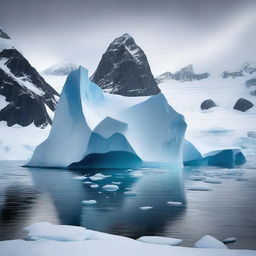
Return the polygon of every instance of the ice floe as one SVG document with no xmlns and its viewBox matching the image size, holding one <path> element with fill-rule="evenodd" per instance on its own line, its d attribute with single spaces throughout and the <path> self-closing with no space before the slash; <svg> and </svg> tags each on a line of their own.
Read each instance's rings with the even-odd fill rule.
<svg viewBox="0 0 256 256">
<path fill-rule="evenodd" d="M 107 191 L 117 191 L 119 188 L 119 186 L 110 184 L 108 185 L 104 185 L 102 188 Z"/>
<path fill-rule="evenodd" d="M 83 200 L 82 203 L 84 205 L 92 205 L 97 204 L 97 201 L 95 200 Z"/>
<path fill-rule="evenodd" d="M 143 206 L 138 208 L 142 209 L 141 210 L 145 211 L 149 210 L 153 208 L 152 206 Z"/>
<path fill-rule="evenodd" d="M 194 247 L 201 248 L 211 248 L 224 249 L 228 249 L 228 248 L 224 243 L 209 235 L 206 235 L 204 236 L 199 240 L 195 243 Z"/>
<path fill-rule="evenodd" d="M 166 237 L 158 236 L 143 236 L 137 239 L 137 241 L 138 241 L 151 244 L 157 244 L 168 245 L 175 246 L 180 244 L 184 241 L 180 239 Z"/>
</svg>

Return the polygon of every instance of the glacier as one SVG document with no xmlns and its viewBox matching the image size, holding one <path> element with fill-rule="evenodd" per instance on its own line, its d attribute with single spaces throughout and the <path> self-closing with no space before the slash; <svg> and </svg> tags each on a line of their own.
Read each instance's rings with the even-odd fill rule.
<svg viewBox="0 0 256 256">
<path fill-rule="evenodd" d="M 151 96 L 129 97 L 104 93 L 101 88 L 89 80 L 87 70 L 81 65 L 78 70 L 71 72 L 64 85 L 55 114 L 49 137 L 36 148 L 31 159 L 26 165 L 32 167 L 49 167 L 74 169 L 105 168 L 125 168 L 156 167 L 170 165 L 212 165 L 230 167 L 243 164 L 246 160 L 239 149 L 228 148 L 220 150 L 209 151 L 204 155 L 190 142 L 184 138 L 187 126 L 183 116 L 175 111 L 168 103 L 163 93 Z"/>
<path fill-rule="evenodd" d="M 183 116 L 175 111 L 167 102 L 163 94 L 146 97 L 127 97 L 103 93 L 102 89 L 88 79 L 88 70 L 80 66 L 78 70 L 74 71 L 68 76 L 61 94 L 60 100 L 56 110 L 51 131 L 47 139 L 36 148 L 31 159 L 26 166 L 39 167 L 82 168 L 134 168 L 142 166 L 145 162 L 149 162 L 182 165 L 182 150 L 183 140 L 186 128 L 186 124 Z"/>
</svg>

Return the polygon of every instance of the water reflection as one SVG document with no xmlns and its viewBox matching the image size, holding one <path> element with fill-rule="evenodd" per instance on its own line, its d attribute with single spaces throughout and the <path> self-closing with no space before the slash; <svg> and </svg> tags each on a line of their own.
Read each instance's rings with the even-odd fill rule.
<svg viewBox="0 0 256 256">
<path fill-rule="evenodd" d="M 134 237 L 144 234 L 160 232 L 164 228 L 166 223 L 169 219 L 182 214 L 185 210 L 185 197 L 182 170 L 177 168 L 175 169 L 146 169 L 136 170 L 136 174 L 133 170 L 103 170 L 100 172 L 108 177 L 101 180 L 92 181 L 89 177 L 100 171 L 85 172 L 42 169 L 32 169 L 31 173 L 35 186 L 42 192 L 50 194 L 56 207 L 61 223 L 76 225 L 81 225 L 91 229 Z M 110 184 L 118 184 L 119 188 L 116 192 L 105 191 L 102 187 Z M 81 205 L 82 200 L 97 200 L 97 205 Z M 183 206 L 169 206 L 166 201 L 178 201 L 183 203 Z M 78 175 L 87 175 L 88 179 L 83 180 L 72 179 Z M 141 211 L 140 206 L 149 206 L 154 207 L 148 211 Z M 137 196 L 128 196 L 124 193 L 128 191 L 135 191 Z M 97 188 L 90 186 L 97 183 Z"/>
<path fill-rule="evenodd" d="M 87 186 L 85 191 L 94 195 L 90 198 L 98 201 L 97 205 L 93 206 L 84 206 L 81 221 L 81 225 L 86 227 L 108 232 L 125 235 L 131 237 L 137 237 L 141 235 L 161 233 L 165 226 L 166 222 L 184 213 L 185 209 L 185 199 L 182 169 L 161 169 L 159 170 L 149 169 L 147 170 L 142 170 L 142 176 L 133 177 L 132 173 L 128 171 L 122 171 L 122 178 L 118 177 L 118 174 L 112 174 L 111 178 L 102 180 L 99 188 L 104 185 L 109 184 L 112 179 L 115 182 L 123 182 L 119 185 L 120 189 L 115 194 L 112 192 L 103 192 L 99 194 L 93 189 Z M 183 202 L 183 206 L 171 206 L 166 203 L 169 201 Z M 126 196 L 124 191 L 133 191 L 138 194 L 135 196 Z M 145 206 L 149 206 L 153 208 L 145 211 L 139 208 Z"/>
<path fill-rule="evenodd" d="M 134 238 L 142 235 L 157 234 L 162 233 L 167 223 L 171 221 L 170 220 L 181 217 L 186 209 L 186 203 L 183 180 L 183 174 L 181 168 L 165 169 L 158 169 L 122 170 L 72 171 L 53 169 L 31 168 L 20 168 L 19 171 L 23 178 L 21 183 L 18 180 L 8 179 L 0 181 L 6 186 L 2 187 L 0 204 L 1 208 L 1 217 L 0 224 L 2 233 L 0 239 L 5 239 L 21 237 L 25 234 L 21 230 L 25 226 L 38 221 L 49 221 L 53 223 L 57 223 L 73 225 L 81 225 L 95 230 L 129 236 Z M 103 189 L 104 185 L 114 184 L 120 186 L 117 191 L 107 191 Z M 108 177 L 100 180 L 92 180 L 89 178 L 99 172 Z M 89 200 L 91 199 L 96 200 L 97 204 L 88 206 L 82 204 L 82 200 Z M 171 206 L 166 203 L 169 201 L 175 201 L 182 202 L 183 206 Z M 80 175 L 84 175 L 88 178 L 84 180 L 78 180 L 73 178 Z M 139 208 L 145 206 L 150 206 L 152 209 L 144 211 Z M 131 191 L 136 192 L 136 195 L 126 195 L 126 191 Z M 90 186 L 96 184 L 99 186 Z M 11 173 L 9 169 L 8 175 Z"/>
</svg>

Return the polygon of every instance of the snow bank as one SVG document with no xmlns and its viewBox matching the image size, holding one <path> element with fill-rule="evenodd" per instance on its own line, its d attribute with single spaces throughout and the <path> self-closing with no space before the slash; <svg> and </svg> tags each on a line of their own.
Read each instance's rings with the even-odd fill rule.
<svg viewBox="0 0 256 256">
<path fill-rule="evenodd" d="M 88 255 L 86 256 L 118 256 L 122 253 L 122 256 L 139 255 L 156 256 L 154 255 L 168 256 L 172 255 L 183 256 L 256 256 L 256 251 L 250 250 L 234 250 L 206 248 L 204 249 L 179 247 L 159 244 L 149 244 L 144 242 L 140 242 L 129 238 L 98 232 L 80 227 L 61 225 L 54 225 L 47 223 L 37 223 L 25 228 L 28 232 L 28 238 L 33 238 L 38 241 L 12 240 L 0 241 L 0 255 L 17 256 L 71 256 L 75 255 L 80 256 Z M 147 241 L 155 242 L 168 243 L 174 242 L 168 238 L 166 239 L 153 237 L 155 238 L 146 238 Z M 214 246 L 216 247 L 216 242 Z"/>
</svg>

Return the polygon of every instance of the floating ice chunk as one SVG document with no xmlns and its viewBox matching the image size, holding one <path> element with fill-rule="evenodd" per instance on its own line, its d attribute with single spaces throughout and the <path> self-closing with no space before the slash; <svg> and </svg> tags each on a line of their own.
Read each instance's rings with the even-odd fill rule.
<svg viewBox="0 0 256 256">
<path fill-rule="evenodd" d="M 89 186 L 92 188 L 98 188 L 100 186 L 97 184 L 93 184 Z"/>
<path fill-rule="evenodd" d="M 167 204 L 173 206 L 181 206 L 184 204 L 182 202 L 174 201 L 168 201 Z"/>
<path fill-rule="evenodd" d="M 138 208 L 140 208 L 140 209 L 144 211 L 149 210 L 153 208 L 152 206 L 143 206 Z"/>
<path fill-rule="evenodd" d="M 238 178 L 235 180 L 240 181 L 248 181 L 248 179 L 244 178 Z"/>
<path fill-rule="evenodd" d="M 195 243 L 194 247 L 201 248 L 211 248 L 224 249 L 228 249 L 228 248 L 224 243 L 209 235 L 206 235 L 204 236 L 199 240 Z"/>
<path fill-rule="evenodd" d="M 82 203 L 84 205 L 93 205 L 97 203 L 97 201 L 95 200 L 83 200 Z"/>
<path fill-rule="evenodd" d="M 136 177 L 140 177 L 144 174 L 140 171 L 134 171 L 130 173 L 131 176 Z"/>
<path fill-rule="evenodd" d="M 116 185 L 112 185 L 110 184 L 108 185 L 104 185 L 103 188 L 104 190 L 109 191 L 116 191 L 120 188 Z"/>
<path fill-rule="evenodd" d="M 118 185 L 122 184 L 120 183 L 122 182 L 114 182 L 114 181 L 111 183 Z"/>
<path fill-rule="evenodd" d="M 179 245 L 184 241 L 180 239 L 166 237 L 156 236 L 143 236 L 137 239 L 137 240 L 141 242 L 153 244 L 172 245 L 171 246 Z"/>
<path fill-rule="evenodd" d="M 221 184 L 221 181 L 213 179 L 207 179 L 202 182 L 213 184 Z"/>
<path fill-rule="evenodd" d="M 187 178 L 193 181 L 202 181 L 206 179 L 206 177 L 202 176 L 191 176 Z"/>
<path fill-rule="evenodd" d="M 209 191 L 212 189 L 205 187 L 190 187 L 188 188 L 187 189 L 187 190 L 192 191 Z"/>
<path fill-rule="evenodd" d="M 95 181 L 104 179 L 108 177 L 110 177 L 110 175 L 104 175 L 100 173 L 98 173 L 94 175 L 89 177 L 91 180 Z"/>
<path fill-rule="evenodd" d="M 88 178 L 84 176 L 76 176 L 74 177 L 73 178 L 73 179 L 78 180 L 84 180 Z"/>
<path fill-rule="evenodd" d="M 236 242 L 236 238 L 234 237 L 229 237 L 223 240 L 224 245 L 225 244 L 232 243 Z"/>
<path fill-rule="evenodd" d="M 46 222 L 39 222 L 41 223 L 36 223 L 29 226 L 23 229 L 28 232 L 27 239 L 32 240 L 46 239 L 50 240 L 63 241 L 80 241 L 85 240 L 89 238 L 88 233 L 88 231 L 83 227 L 64 225 L 56 225 Z"/>
<path fill-rule="evenodd" d="M 130 196 L 135 196 L 138 194 L 134 191 L 127 191 L 123 193 L 125 194 L 123 195 Z"/>
<path fill-rule="evenodd" d="M 84 184 L 91 184 L 93 182 L 89 181 L 85 181 Z"/>
</svg>

